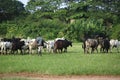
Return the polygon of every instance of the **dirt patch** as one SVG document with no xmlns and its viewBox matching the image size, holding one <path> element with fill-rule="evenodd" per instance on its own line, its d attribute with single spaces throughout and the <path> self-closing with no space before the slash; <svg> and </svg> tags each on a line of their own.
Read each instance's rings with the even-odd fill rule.
<svg viewBox="0 0 120 80">
<path fill-rule="evenodd" d="M 43 76 L 43 74 L 33 73 L 21 72 L 23 73 L 2 73 L 4 74 L 0 73 L 0 79 L 4 78 L 8 77 L 6 78 L 12 77 L 16 77 L 28 79 L 33 80 L 120 80 L 120 74 L 119 76 L 115 76 L 109 75 L 106 76 L 102 75 L 104 76 L 94 75 L 67 75 L 63 76 L 65 75 L 60 76 L 56 75 L 48 75 L 44 74 Z"/>
</svg>

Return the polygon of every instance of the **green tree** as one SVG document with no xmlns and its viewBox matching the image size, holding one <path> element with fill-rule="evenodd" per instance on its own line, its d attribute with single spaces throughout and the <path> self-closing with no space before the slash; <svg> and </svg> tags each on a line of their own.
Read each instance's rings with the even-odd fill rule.
<svg viewBox="0 0 120 80">
<path fill-rule="evenodd" d="M 91 19 L 79 19 L 77 20 L 73 23 L 71 24 L 67 27 L 66 28 L 65 30 L 64 28 L 64 35 L 71 39 L 75 41 L 78 40 L 76 41 L 81 41 L 84 37 L 85 35 L 83 34 L 87 34 L 88 37 L 95 37 L 93 36 L 101 33 L 104 31 L 105 31 L 105 29 L 102 25 L 103 21 L 102 19 L 97 20 Z"/>
<path fill-rule="evenodd" d="M 38 10 L 44 12 L 52 12 L 56 11 L 59 5 L 60 1 L 61 0 L 30 0 L 28 3 L 28 5 L 26 7 L 27 10 L 31 12 L 34 12 Z"/>
<path fill-rule="evenodd" d="M 47 39 L 53 39 L 57 37 L 63 37 L 69 38 L 75 41 L 77 40 L 81 40 L 81 39 L 84 35 L 85 34 L 89 34 L 90 36 L 104 32 L 112 38 L 115 36 L 115 38 L 119 38 L 119 34 L 120 14 L 120 1 L 118 0 L 31 0 L 29 1 L 27 6 L 25 8 L 27 9 L 24 9 L 24 7 L 22 3 L 16 0 L 0 0 L 0 21 L 3 21 L 3 22 L 0 25 L 1 36 L 5 34 L 9 37 L 13 35 L 18 36 L 24 37 L 28 36 L 32 37 L 36 37 L 36 35 L 40 33 L 41 34 Z M 26 11 L 30 12 L 28 13 L 30 14 L 26 14 Z M 74 20 L 73 24 L 72 22 L 71 24 L 71 20 Z M 114 32 L 114 34 L 111 33 Z M 3 20 L 8 20 L 6 21 Z"/>
<path fill-rule="evenodd" d="M 9 20 L 21 14 L 25 11 L 23 3 L 20 2 L 16 0 L 0 0 L 0 22 L 4 21 L 5 20 Z"/>
</svg>

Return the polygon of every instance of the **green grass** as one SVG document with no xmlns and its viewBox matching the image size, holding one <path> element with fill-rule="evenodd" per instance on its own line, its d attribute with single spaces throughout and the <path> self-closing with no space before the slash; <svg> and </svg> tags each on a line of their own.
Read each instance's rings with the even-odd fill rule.
<svg viewBox="0 0 120 80">
<path fill-rule="evenodd" d="M 73 46 L 68 48 L 68 53 L 58 54 L 53 54 L 43 53 L 43 56 L 33 55 L 0 55 L 0 73 L 23 72 L 28 72 L 44 74 L 62 75 L 120 75 L 120 53 L 109 53 L 107 54 L 103 53 L 85 54 L 83 53 L 83 49 L 81 48 L 81 44 L 79 43 L 74 43 Z"/>
</svg>

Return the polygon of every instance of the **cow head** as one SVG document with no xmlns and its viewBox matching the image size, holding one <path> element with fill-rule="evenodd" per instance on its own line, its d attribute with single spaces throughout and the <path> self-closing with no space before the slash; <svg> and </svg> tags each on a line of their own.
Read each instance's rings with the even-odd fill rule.
<svg viewBox="0 0 120 80">
<path fill-rule="evenodd" d="M 72 43 L 73 42 L 69 41 L 69 44 L 72 48 Z"/>
</svg>

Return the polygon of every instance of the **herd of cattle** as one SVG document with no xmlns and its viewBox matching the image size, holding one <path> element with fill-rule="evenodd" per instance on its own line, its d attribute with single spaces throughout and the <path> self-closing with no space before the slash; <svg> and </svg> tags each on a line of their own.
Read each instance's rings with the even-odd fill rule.
<svg viewBox="0 0 120 80">
<path fill-rule="evenodd" d="M 67 48 L 68 46 L 72 46 L 72 42 L 64 38 L 56 38 L 55 40 L 51 40 L 45 41 L 42 39 L 41 41 L 43 42 L 39 45 L 37 40 L 36 39 L 26 38 L 28 39 L 14 38 L 9 39 L 7 38 L 3 38 L 1 39 L 0 40 L 0 54 L 16 54 L 18 53 L 23 54 L 28 53 L 30 54 L 35 53 L 39 53 L 37 54 L 42 55 L 42 51 L 43 49 L 49 52 L 49 53 L 53 52 L 58 53 L 56 52 L 62 53 L 64 49 L 64 52 L 67 52 Z"/>
<path fill-rule="evenodd" d="M 88 38 L 85 40 L 83 42 L 82 48 L 84 49 L 84 53 L 92 53 L 96 50 L 98 53 L 98 47 L 100 50 L 99 49 L 100 53 L 104 53 L 113 52 L 113 48 L 116 48 L 116 51 L 119 52 L 120 42 L 120 41 L 119 41 L 116 39 L 112 39 L 101 37 L 97 37 L 99 38 L 93 38 L 95 39 Z"/>
<path fill-rule="evenodd" d="M 0 41 L 0 54 L 16 54 L 18 53 L 23 54 L 28 53 L 30 54 L 35 53 L 39 53 L 37 54 L 42 55 L 42 51 L 43 49 L 50 53 L 57 53 L 57 52 L 61 53 L 64 52 L 62 51 L 67 52 L 67 47 L 71 46 L 72 48 L 72 42 L 68 40 L 63 37 L 64 38 L 57 38 L 53 40 L 44 41 L 42 38 L 42 42 L 41 45 L 38 45 L 38 41 L 36 39 L 26 38 L 28 39 L 14 38 L 9 39 L 7 38 L 1 38 Z M 98 53 L 98 47 L 100 50 L 100 52 L 106 52 L 104 53 L 112 52 L 112 48 L 116 47 L 117 51 L 118 52 L 119 52 L 120 42 L 120 41 L 113 39 L 111 39 L 111 40 L 107 38 L 100 37 L 98 38 L 94 38 L 96 39 L 90 38 L 88 38 L 83 41 L 83 43 L 82 48 L 84 49 L 84 53 L 92 53 L 96 50 Z"/>
</svg>

